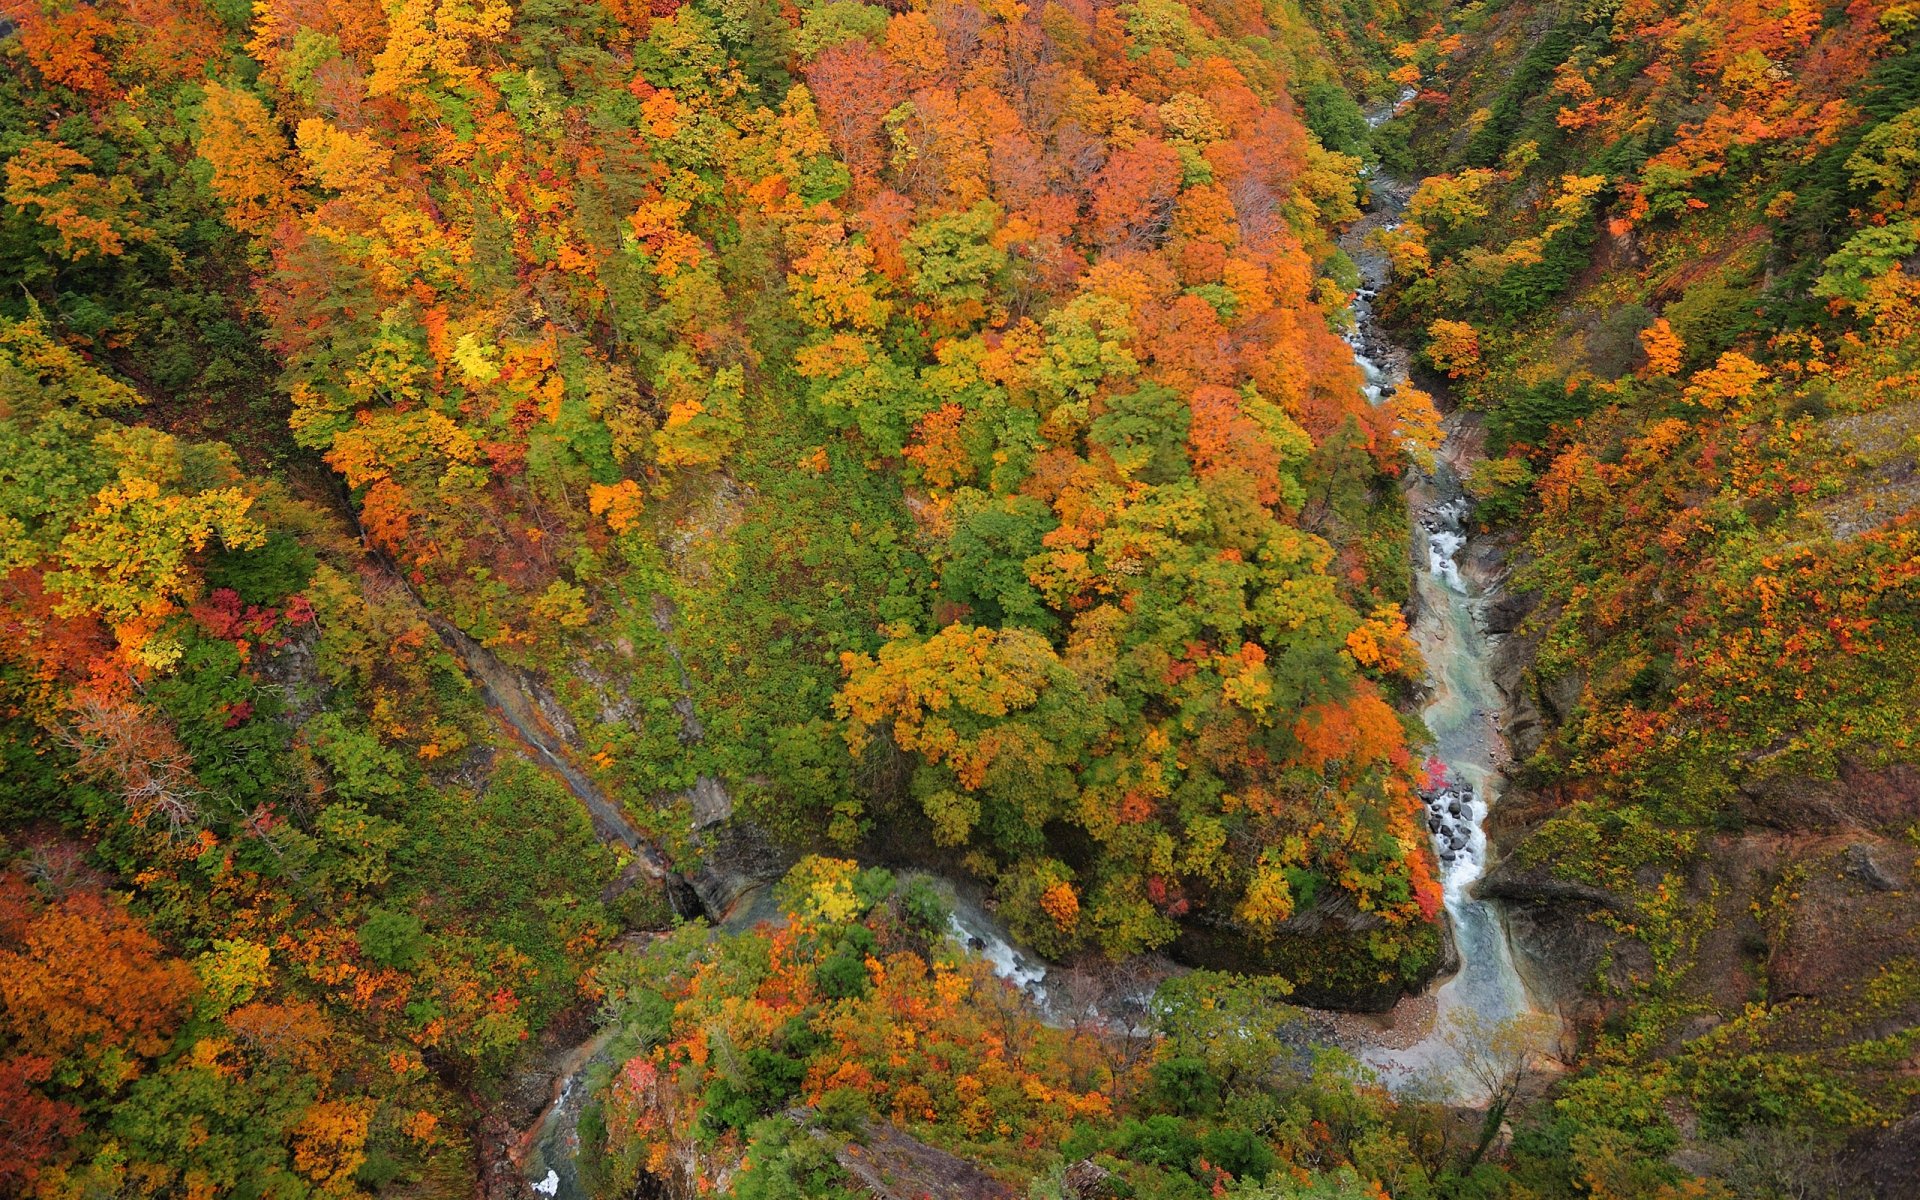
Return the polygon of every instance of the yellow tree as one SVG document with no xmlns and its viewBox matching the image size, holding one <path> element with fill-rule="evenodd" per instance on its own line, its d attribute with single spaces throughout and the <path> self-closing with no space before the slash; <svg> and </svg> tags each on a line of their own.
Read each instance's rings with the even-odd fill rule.
<svg viewBox="0 0 1920 1200">
<path fill-rule="evenodd" d="M 292 155 L 262 102 L 254 94 L 209 83 L 200 125 L 197 153 L 213 167 L 211 186 L 225 204 L 229 223 L 239 230 L 257 236 L 267 234 L 292 197 Z"/>
<path fill-rule="evenodd" d="M 265 543 L 265 528 L 247 515 L 252 500 L 242 488 L 231 486 L 182 492 L 138 471 L 147 463 L 172 459 L 173 439 L 155 430 L 102 435 L 102 440 L 122 452 L 122 475 L 95 493 L 90 509 L 77 517 L 62 538 L 55 558 L 59 568 L 47 574 L 47 587 L 61 597 L 56 610 L 65 616 L 94 615 L 112 624 L 124 650 L 137 661 L 159 668 L 170 664 L 181 653 L 178 644 L 157 634 L 163 621 L 197 596 L 200 580 L 190 560 L 216 537 L 229 548 L 252 549 Z"/>
</svg>

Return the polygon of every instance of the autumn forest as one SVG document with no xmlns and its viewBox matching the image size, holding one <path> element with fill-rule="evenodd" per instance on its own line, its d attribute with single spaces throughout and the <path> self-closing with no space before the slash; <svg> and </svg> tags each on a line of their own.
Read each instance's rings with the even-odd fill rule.
<svg viewBox="0 0 1920 1200">
<path fill-rule="evenodd" d="M 1899 1200 L 1920 1175 L 1920 10 L 1883 0 L 0 0 L 0 1197 L 1064 1200 Z"/>
</svg>

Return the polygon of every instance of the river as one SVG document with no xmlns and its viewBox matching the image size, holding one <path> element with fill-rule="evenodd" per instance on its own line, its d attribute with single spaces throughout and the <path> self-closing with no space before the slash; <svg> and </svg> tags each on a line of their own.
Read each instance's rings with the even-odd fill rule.
<svg viewBox="0 0 1920 1200">
<path fill-rule="evenodd" d="M 1360 1058 L 1396 1091 L 1414 1088 L 1457 1103 L 1475 1103 L 1486 1096 L 1481 1074 L 1504 1057 L 1531 1057 L 1554 1037 L 1554 1019 L 1537 1011 L 1517 970 L 1500 906 L 1474 896 L 1472 887 L 1488 866 L 1484 821 L 1497 796 L 1508 749 L 1501 731 L 1506 704 L 1489 671 L 1493 647 L 1481 615 L 1499 587 L 1494 572 L 1463 566 L 1473 534 L 1463 480 L 1480 453 L 1477 425 L 1467 413 L 1455 413 L 1444 422 L 1446 438 L 1431 472 L 1412 471 L 1404 491 L 1413 517 L 1413 598 L 1410 631 L 1426 662 L 1427 697 L 1421 714 L 1434 739 L 1433 755 L 1445 768 L 1444 782 L 1424 798 L 1460 968 L 1433 991 L 1430 1022 L 1416 1037 L 1361 1037 Z M 521 677 L 443 622 L 435 622 L 503 718 L 587 807 L 602 837 L 629 845 L 649 875 L 669 875 L 663 859 L 552 742 Z M 1397 224 L 1412 187 L 1378 173 L 1372 177 L 1370 210 L 1338 239 L 1362 275 L 1349 337 L 1370 403 L 1383 403 L 1408 380 L 1409 356 L 1377 323 L 1371 302 L 1388 283 L 1389 263 L 1367 240 L 1374 231 Z M 582 1196 L 574 1172 L 583 1077 L 606 1043 L 603 1036 L 588 1044 L 562 1072 L 553 1102 L 532 1131 L 522 1169 L 533 1194 L 567 1200 Z M 983 910 L 958 903 L 952 931 L 1044 1009 L 1048 1000 L 1044 960 L 1016 946 Z"/>
<path fill-rule="evenodd" d="M 1360 1056 L 1397 1090 L 1420 1084 L 1448 1099 L 1470 1103 L 1485 1095 L 1481 1074 L 1547 1048 L 1556 1021 L 1536 1009 L 1517 970 L 1501 907 L 1474 895 L 1473 886 L 1488 866 L 1485 819 L 1496 801 L 1508 750 L 1502 733 L 1507 705 L 1489 670 L 1495 644 L 1486 632 L 1482 615 L 1499 590 L 1499 573 L 1485 556 L 1469 556 L 1471 503 L 1462 482 L 1481 453 L 1477 415 L 1457 410 L 1442 423 L 1446 437 L 1431 472 L 1412 471 L 1404 490 L 1412 519 L 1413 592 L 1409 630 L 1426 663 L 1426 701 L 1421 711 L 1445 776 L 1423 796 L 1460 968 L 1434 990 L 1431 1024 L 1415 1041 L 1389 1040 L 1364 1048 Z M 1375 232 L 1397 226 L 1413 187 L 1379 173 L 1370 177 L 1370 210 L 1338 239 L 1361 273 L 1361 286 L 1352 306 L 1355 324 L 1349 337 L 1370 403 L 1381 404 L 1408 381 L 1409 358 L 1374 318 L 1373 300 L 1389 282 L 1390 262 L 1368 242 Z M 1390 109 L 1368 114 L 1377 126 Z"/>
</svg>

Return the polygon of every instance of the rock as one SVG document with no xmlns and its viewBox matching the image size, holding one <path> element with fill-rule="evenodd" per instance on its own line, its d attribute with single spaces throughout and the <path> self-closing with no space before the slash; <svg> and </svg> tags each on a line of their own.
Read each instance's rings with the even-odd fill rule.
<svg viewBox="0 0 1920 1200">
<path fill-rule="evenodd" d="M 1169 952 L 1174 960 L 1186 966 L 1248 974 L 1277 974 L 1294 983 L 1293 1002 L 1308 1007 L 1375 1013 L 1390 1011 L 1403 994 L 1418 992 L 1444 967 L 1451 951 L 1444 922 L 1432 928 L 1433 952 L 1420 968 L 1383 980 L 1367 948 L 1367 935 L 1382 924 L 1378 917 L 1359 912 L 1337 897 L 1323 900 L 1284 923 L 1269 937 L 1228 918 L 1212 914 L 1187 918 Z"/>
<path fill-rule="evenodd" d="M 722 782 L 710 776 L 703 775 L 698 777 L 695 784 L 686 794 L 693 811 L 693 825 L 696 830 L 707 829 L 729 818 L 733 811 L 732 797 Z"/>
<path fill-rule="evenodd" d="M 1850 1149 L 1847 1164 L 1852 1174 L 1876 1200 L 1910 1200 L 1915 1180 L 1920 1178 L 1920 1113 L 1897 1122 L 1888 1128 L 1865 1135 L 1860 1144 Z"/>
<path fill-rule="evenodd" d="M 704 852 L 699 866 L 687 879 L 706 911 L 716 919 L 724 919 L 741 897 L 760 886 L 781 878 L 796 860 L 792 852 L 775 844 L 763 830 L 743 820 L 730 820 L 702 830 L 698 836 Z"/>
<path fill-rule="evenodd" d="M 1575 709 L 1585 689 L 1587 681 L 1585 673 L 1580 671 L 1569 671 L 1550 680 L 1538 680 L 1539 699 L 1548 716 L 1558 723 L 1564 723 Z"/>
<path fill-rule="evenodd" d="M 1539 869 L 1524 870 L 1514 867 L 1510 859 L 1504 861 L 1476 884 L 1474 894 L 1479 898 L 1519 904 L 1561 904 L 1572 902 L 1618 910 L 1626 907 L 1622 900 L 1611 892 L 1595 886 L 1556 879 Z"/>
<path fill-rule="evenodd" d="M 1875 858 L 1874 847 L 1867 843 L 1856 843 L 1846 847 L 1842 854 L 1842 870 L 1849 877 L 1876 891 L 1892 891 L 1897 889 L 1900 885 Z"/>
<path fill-rule="evenodd" d="M 890 1124 L 873 1124 L 864 1131 L 864 1143 L 848 1142 L 838 1148 L 834 1158 L 865 1194 L 875 1200 L 1014 1200 L 1014 1191 L 974 1163 L 919 1141 Z"/>
<path fill-rule="evenodd" d="M 1898 882 L 1892 876 L 1890 843 L 1856 841 L 1843 847 L 1830 848 L 1817 859 L 1803 857 L 1809 868 L 1797 890 L 1790 894 L 1778 937 L 1773 942 L 1767 965 L 1771 994 L 1778 997 L 1803 996 L 1825 1001 L 1841 994 L 1855 982 L 1920 950 L 1920 908 L 1899 890 L 1881 885 Z M 1870 872 L 1861 867 L 1862 862 L 1874 865 Z"/>
<path fill-rule="evenodd" d="M 1483 619 L 1483 627 L 1488 634 L 1501 636 L 1513 633 L 1538 604 L 1537 593 L 1509 593 L 1502 591 L 1491 597 L 1485 608 Z"/>
<path fill-rule="evenodd" d="M 1084 1159 L 1068 1168 L 1062 1179 L 1062 1189 L 1064 1196 L 1076 1200 L 1105 1200 L 1118 1194 L 1111 1172 L 1090 1159 Z"/>
</svg>

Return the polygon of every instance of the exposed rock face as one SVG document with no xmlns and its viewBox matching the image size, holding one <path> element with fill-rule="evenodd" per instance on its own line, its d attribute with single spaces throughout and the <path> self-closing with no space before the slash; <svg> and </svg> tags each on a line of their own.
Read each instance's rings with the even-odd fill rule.
<svg viewBox="0 0 1920 1200">
<path fill-rule="evenodd" d="M 836 1161 L 872 1200 L 1013 1200 L 1013 1190 L 971 1162 L 921 1142 L 889 1124 L 873 1124 L 864 1131 L 864 1144 L 850 1141 L 836 1150 Z"/>
<path fill-rule="evenodd" d="M 1916 1114 L 1870 1136 L 1848 1156 L 1851 1173 L 1862 1191 L 1878 1200 L 1910 1200 L 1920 1178 L 1920 1114 Z"/>
<path fill-rule="evenodd" d="M 1553 1007 L 1580 1024 L 1599 1016 L 1599 1007 L 1588 999 L 1588 989 L 1600 976 L 1603 965 L 1613 958 L 1617 970 L 1627 974 L 1648 964 L 1648 957 L 1637 944 L 1621 948 L 1606 926 L 1592 919 L 1599 911 L 1625 908 L 1623 899 L 1603 889 L 1555 879 L 1544 869 L 1519 870 L 1510 858 L 1496 865 L 1475 887 L 1482 898 L 1504 901 L 1507 927 L 1517 967 L 1532 996 L 1543 1005 Z"/>
<path fill-rule="evenodd" d="M 762 828 L 744 820 L 730 820 L 699 831 L 698 838 L 703 851 L 699 865 L 688 877 L 706 912 L 716 920 L 724 919 L 742 897 L 755 888 L 783 877 L 797 859 L 793 851 L 776 843 Z"/>
<path fill-rule="evenodd" d="M 1526 672 L 1537 646 L 1537 638 L 1524 632 L 1524 623 L 1538 605 L 1536 593 L 1517 592 L 1498 591 L 1483 613 L 1486 632 L 1497 640 L 1488 663 L 1489 674 L 1506 702 L 1506 723 L 1503 731 L 1513 761 L 1524 762 L 1538 750 L 1546 733 L 1545 718 L 1528 685 Z"/>
<path fill-rule="evenodd" d="M 1830 843 L 1806 847 L 1804 879 L 1793 892 L 1766 965 L 1773 995 L 1783 998 L 1837 996 L 1855 981 L 1869 977 L 1920 948 L 1920 904 L 1904 892 L 1912 877 L 1914 850 L 1874 837 L 1837 845 Z"/>
<path fill-rule="evenodd" d="M 1841 829 L 1895 829 L 1920 818 L 1920 768 L 1906 763 L 1874 768 L 1850 759 L 1841 759 L 1834 780 L 1816 780 L 1784 775 L 1749 782 L 1741 789 L 1742 815 L 1749 822 L 1781 830 L 1802 831 Z"/>
<path fill-rule="evenodd" d="M 1373 1013 L 1388 1013 L 1404 994 L 1420 992 L 1434 977 L 1457 968 L 1453 945 L 1444 923 L 1433 927 L 1431 951 L 1420 964 L 1383 964 L 1371 959 L 1366 946 L 1366 933 L 1381 926 L 1380 920 L 1337 901 L 1319 904 L 1282 925 L 1268 938 L 1229 919 L 1201 918 L 1186 921 L 1169 954 L 1186 966 L 1251 974 L 1277 974 L 1296 984 L 1292 1001 L 1309 1007 Z"/>
<path fill-rule="evenodd" d="M 1832 1050 L 1920 1025 L 1920 993 L 1898 981 L 1920 955 L 1920 904 L 1915 901 L 1916 851 L 1903 832 L 1920 813 L 1915 772 L 1905 766 L 1870 771 L 1854 764 L 1829 781 L 1777 779 L 1753 785 L 1741 796 L 1747 812 L 1778 823 L 1703 837 L 1684 879 L 1652 869 L 1622 893 L 1558 877 L 1548 864 L 1522 868 L 1511 854 L 1480 885 L 1482 894 L 1507 901 L 1509 931 L 1530 988 L 1589 1030 L 1659 975 L 1663 993 L 1703 1010 L 1666 1032 L 1662 1053 L 1676 1053 L 1684 1044 L 1756 1004 L 1799 1003 L 1822 1022 L 1781 1026 L 1796 1052 Z M 1638 907 L 1661 887 L 1678 887 L 1672 911 L 1684 912 L 1690 933 L 1662 947 L 1671 957 L 1660 971 L 1647 940 L 1615 932 L 1615 927 L 1642 928 L 1650 916 Z M 1901 1142 L 1890 1129 L 1871 1153 L 1911 1156 L 1920 1145 L 1920 1132 Z M 1513 841 L 1523 849 L 1527 831 L 1512 831 Z M 1864 1076 L 1888 1069 L 1862 1066 Z M 1535 815 L 1545 807 L 1533 796 Z"/>
</svg>

